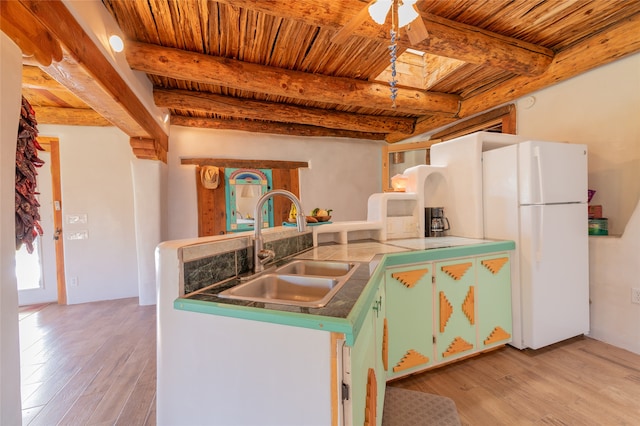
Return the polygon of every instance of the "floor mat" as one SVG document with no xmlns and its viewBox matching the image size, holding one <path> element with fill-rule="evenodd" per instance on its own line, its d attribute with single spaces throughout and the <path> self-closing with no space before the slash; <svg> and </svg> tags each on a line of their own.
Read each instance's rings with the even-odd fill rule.
<svg viewBox="0 0 640 426">
<path fill-rule="evenodd" d="M 385 396 L 384 408 L 382 424 L 384 426 L 460 426 L 460 421 L 456 406 L 453 400 L 449 398 L 422 392 L 387 386 Z"/>
</svg>

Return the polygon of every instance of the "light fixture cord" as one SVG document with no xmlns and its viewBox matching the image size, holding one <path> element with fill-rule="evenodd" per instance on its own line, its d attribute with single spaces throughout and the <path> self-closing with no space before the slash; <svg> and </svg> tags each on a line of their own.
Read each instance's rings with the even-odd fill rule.
<svg viewBox="0 0 640 426">
<path fill-rule="evenodd" d="M 391 8 L 392 18 L 392 23 L 390 33 L 390 44 L 389 49 L 391 68 L 391 80 L 389 81 L 391 94 L 390 97 L 392 101 L 392 108 L 396 109 L 396 99 L 398 90 L 397 86 L 396 71 L 397 47 L 397 40 L 396 40 L 398 33 L 396 14 L 397 12 L 397 0 L 394 0 Z"/>
</svg>

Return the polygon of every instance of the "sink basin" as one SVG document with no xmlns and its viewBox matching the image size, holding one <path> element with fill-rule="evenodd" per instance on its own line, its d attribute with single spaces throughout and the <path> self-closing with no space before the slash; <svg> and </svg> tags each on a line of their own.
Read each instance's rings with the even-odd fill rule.
<svg viewBox="0 0 640 426">
<path fill-rule="evenodd" d="M 218 294 L 219 297 L 246 300 L 267 303 L 276 303 L 300 306 L 317 307 L 324 306 L 328 300 L 324 300 L 339 283 L 338 279 L 326 277 L 317 277 L 297 275 L 285 275 L 273 273 L 264 275 L 226 290 Z"/>
<path fill-rule="evenodd" d="M 274 272 L 260 275 L 255 278 L 218 293 L 218 297 L 243 300 L 257 302 L 290 305 L 302 307 L 321 307 L 325 306 L 355 271 L 357 264 L 345 262 L 333 262 L 301 260 L 291 262 L 281 267 Z"/>
<path fill-rule="evenodd" d="M 329 261 L 307 260 L 295 260 L 277 269 L 277 272 L 281 274 L 303 275 L 314 276 L 339 277 L 347 274 L 355 265 L 354 263 Z"/>
</svg>

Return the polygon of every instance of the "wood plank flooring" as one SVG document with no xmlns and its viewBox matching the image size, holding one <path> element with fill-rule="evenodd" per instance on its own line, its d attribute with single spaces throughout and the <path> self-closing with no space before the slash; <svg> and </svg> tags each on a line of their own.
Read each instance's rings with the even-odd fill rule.
<svg viewBox="0 0 640 426">
<path fill-rule="evenodd" d="M 20 329 L 23 425 L 155 425 L 156 345 L 155 306 L 138 306 L 138 298 L 125 299 L 66 306 L 52 304 L 20 308 Z"/>
<path fill-rule="evenodd" d="M 20 319 L 22 370 L 23 425 L 155 425 L 156 343 L 155 306 L 139 307 L 136 298 L 66 306 L 52 305 L 21 308 Z M 521 351 L 507 347 L 438 369 L 395 381 L 389 385 L 447 396 L 455 400 L 463 425 L 482 426 L 487 425 L 640 425 L 640 356 L 589 338 L 576 338 L 536 351 Z"/>
<path fill-rule="evenodd" d="M 449 397 L 455 401 L 463 425 L 572 425 L 587 426 L 640 425 L 640 355 L 585 337 L 579 337 L 535 351 L 529 350 L 520 351 L 509 346 L 461 362 L 392 382 L 390 385 Z"/>
</svg>

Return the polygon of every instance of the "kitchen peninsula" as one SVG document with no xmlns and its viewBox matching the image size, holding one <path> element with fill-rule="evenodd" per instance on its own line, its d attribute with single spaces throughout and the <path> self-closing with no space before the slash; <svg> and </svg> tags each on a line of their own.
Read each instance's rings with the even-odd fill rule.
<svg viewBox="0 0 640 426">
<path fill-rule="evenodd" d="M 312 307 L 223 299 L 216 293 L 239 283 L 233 274 L 246 269 L 251 248 L 251 235 L 245 234 L 165 242 L 157 250 L 158 278 L 158 377 L 157 424 L 276 424 L 361 425 L 366 417 L 381 422 L 386 381 L 444 364 L 509 343 L 511 332 L 510 256 L 514 242 L 451 237 L 402 239 L 383 242 L 367 240 L 334 245 L 313 246 L 311 233 L 278 227 L 265 230 L 265 242 L 278 252 L 277 262 L 283 263 L 292 258 L 351 262 L 357 267 L 346 283 L 324 307 Z M 207 274 L 227 269 L 233 272 L 229 277 L 212 277 Z"/>
</svg>

